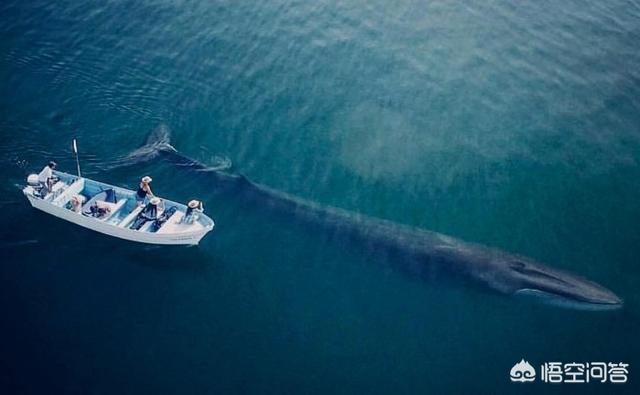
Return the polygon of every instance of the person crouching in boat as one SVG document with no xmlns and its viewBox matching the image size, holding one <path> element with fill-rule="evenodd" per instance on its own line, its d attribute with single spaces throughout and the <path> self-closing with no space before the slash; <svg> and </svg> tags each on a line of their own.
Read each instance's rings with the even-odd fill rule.
<svg viewBox="0 0 640 395">
<path fill-rule="evenodd" d="M 148 176 L 144 176 L 141 180 L 139 187 L 136 193 L 136 202 L 138 206 L 144 205 L 145 199 L 148 197 L 153 199 L 154 195 L 150 187 L 150 183 L 152 182 L 152 178 Z"/>
<path fill-rule="evenodd" d="M 201 201 L 196 200 L 192 200 L 188 202 L 186 213 L 182 222 L 185 224 L 192 224 L 198 219 L 199 213 L 203 213 L 203 205 Z"/>
<path fill-rule="evenodd" d="M 43 192 L 45 187 L 48 194 L 52 191 L 53 184 L 55 183 L 57 178 L 53 175 L 53 171 L 57 165 L 54 161 L 50 161 L 42 170 L 38 175 L 38 182 L 41 184 Z"/>
<path fill-rule="evenodd" d="M 141 216 L 145 217 L 146 220 L 154 220 L 156 219 L 158 215 L 158 211 L 160 210 L 161 199 L 157 197 L 152 197 L 149 202 L 146 206 L 141 212 Z"/>
<path fill-rule="evenodd" d="M 161 203 L 161 199 L 157 197 L 152 197 L 149 202 L 142 210 L 138 215 L 133 223 L 130 227 L 131 229 L 138 230 L 148 221 L 154 221 L 158 218 L 158 214 L 160 207 Z"/>
</svg>

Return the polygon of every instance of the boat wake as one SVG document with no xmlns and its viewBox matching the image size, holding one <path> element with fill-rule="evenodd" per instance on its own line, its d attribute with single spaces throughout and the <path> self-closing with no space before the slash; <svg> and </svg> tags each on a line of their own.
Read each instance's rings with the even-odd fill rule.
<svg viewBox="0 0 640 395">
<path fill-rule="evenodd" d="M 30 239 L 26 240 L 6 241 L 0 241 L 0 248 L 4 249 L 7 248 L 12 248 L 21 247 L 27 245 L 37 244 L 39 241 L 35 239 Z"/>
<path fill-rule="evenodd" d="M 4 208 L 4 207 L 12 205 L 18 204 L 21 202 L 10 200 L 6 200 L 8 201 L 0 201 L 0 208 Z M 22 185 L 17 184 L 13 184 L 18 188 L 22 188 Z"/>
</svg>

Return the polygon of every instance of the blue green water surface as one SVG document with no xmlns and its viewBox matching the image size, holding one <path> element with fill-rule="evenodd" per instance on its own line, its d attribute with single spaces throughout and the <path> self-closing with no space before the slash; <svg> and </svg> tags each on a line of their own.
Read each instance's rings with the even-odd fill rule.
<svg viewBox="0 0 640 395">
<path fill-rule="evenodd" d="M 423 0 L 211 1 L 144 0 L 130 1 L 5 1 L 0 4 L 0 382 L 11 393 L 390 393 L 500 393 L 520 391 L 633 392 L 640 367 L 640 39 L 640 4 L 635 0 L 589 1 L 427 1 Z M 582 312 L 526 303 L 459 285 L 426 284 L 372 261 L 356 249 L 262 211 L 213 197 L 207 179 L 159 160 L 134 166 L 114 167 L 159 124 L 172 129 L 172 144 L 187 156 L 307 200 L 442 233 L 518 253 L 582 275 L 608 287 L 626 300 L 624 309 L 614 312 Z M 19 191 L 25 176 L 54 158 L 63 170 L 75 171 L 68 144 L 77 136 L 85 176 L 133 188 L 141 175 L 152 174 L 155 193 L 180 201 L 199 196 L 218 226 L 197 248 L 159 248 L 118 241 L 34 211 Z M 602 384 L 517 386 L 509 381 L 509 369 L 523 357 L 536 365 L 550 361 L 597 361 L 630 363 L 630 383 L 614 387 Z"/>
</svg>

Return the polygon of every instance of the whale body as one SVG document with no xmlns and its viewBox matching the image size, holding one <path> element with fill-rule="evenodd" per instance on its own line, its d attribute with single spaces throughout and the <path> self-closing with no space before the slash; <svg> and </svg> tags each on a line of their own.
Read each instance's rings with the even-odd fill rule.
<svg viewBox="0 0 640 395">
<path fill-rule="evenodd" d="M 182 154 L 170 144 L 170 133 L 166 126 L 162 125 L 150 133 L 142 146 L 130 154 L 123 163 L 127 164 L 159 158 L 185 169 L 198 172 L 206 177 L 215 193 L 225 194 L 234 200 L 254 204 L 308 226 L 327 230 L 328 234 L 345 239 L 369 253 L 386 256 L 394 268 L 409 275 L 430 281 L 438 281 L 442 279 L 458 279 L 506 295 L 528 298 L 557 306 L 590 310 L 606 310 L 620 308 L 623 303 L 622 299 L 605 287 L 574 274 L 547 266 L 530 258 L 482 245 L 463 241 L 439 233 L 408 226 L 310 202 L 253 182 L 241 175 L 213 169 Z"/>
</svg>

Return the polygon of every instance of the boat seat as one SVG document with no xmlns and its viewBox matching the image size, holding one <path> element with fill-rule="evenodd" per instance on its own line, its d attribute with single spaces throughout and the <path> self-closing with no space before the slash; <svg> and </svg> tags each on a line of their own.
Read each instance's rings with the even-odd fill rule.
<svg viewBox="0 0 640 395">
<path fill-rule="evenodd" d="M 52 204 L 60 206 L 66 205 L 72 196 L 79 193 L 84 187 L 84 179 L 78 178 L 73 181 L 63 192 L 53 199 Z"/>
<path fill-rule="evenodd" d="M 139 213 L 143 210 L 144 206 L 138 206 L 127 215 L 117 226 L 122 228 L 126 227 L 137 217 Z"/>
<path fill-rule="evenodd" d="M 167 221 L 156 233 L 160 234 L 167 233 L 171 233 L 172 230 L 175 230 L 173 225 L 180 223 L 184 215 L 184 212 L 178 211 L 176 211 Z"/>
<path fill-rule="evenodd" d="M 46 200 L 51 200 L 57 197 L 58 197 L 58 195 L 67 185 L 65 182 L 60 180 L 61 181 L 56 182 L 52 187 L 52 191 L 48 193 L 47 194 L 43 199 Z"/>
<path fill-rule="evenodd" d="M 148 232 L 154 223 L 154 222 L 155 221 L 152 220 L 145 222 L 143 226 L 137 231 L 142 232 Z"/>
<path fill-rule="evenodd" d="M 100 219 L 104 221 L 105 221 L 112 217 L 115 214 L 126 204 L 127 200 L 128 199 L 120 199 L 117 203 L 113 204 L 114 203 L 106 203 L 112 205 L 112 207 L 109 213 L 103 218 Z"/>
<path fill-rule="evenodd" d="M 106 204 L 112 205 L 111 204 L 115 205 L 116 198 L 114 189 L 108 189 L 100 192 L 96 194 L 87 201 L 83 206 L 82 211 L 83 215 L 88 216 L 93 216 L 91 209 L 91 207 L 95 204 L 102 206 L 101 208 L 107 207 Z M 112 211 L 114 207 L 109 207 Z"/>
</svg>

